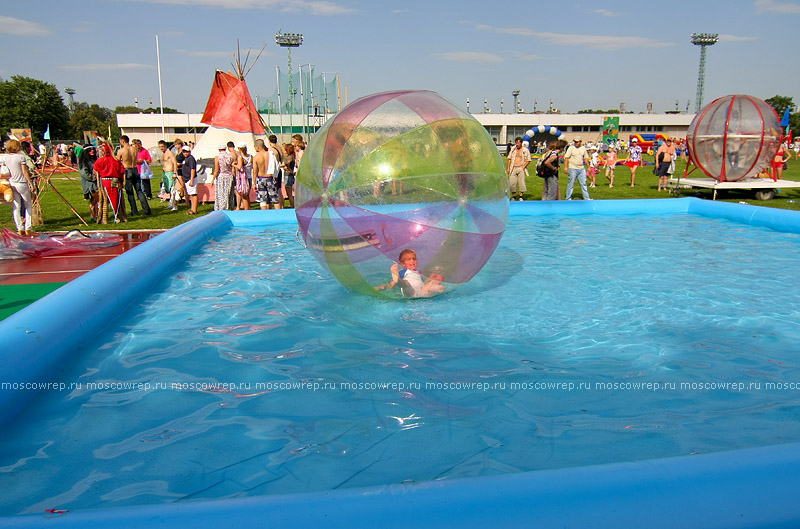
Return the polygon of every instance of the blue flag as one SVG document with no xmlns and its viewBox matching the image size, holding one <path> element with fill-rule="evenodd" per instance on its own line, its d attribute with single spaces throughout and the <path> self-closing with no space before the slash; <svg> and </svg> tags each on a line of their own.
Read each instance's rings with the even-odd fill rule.
<svg viewBox="0 0 800 529">
<path fill-rule="evenodd" d="M 49 125 L 48 123 L 47 128 L 43 136 L 44 139 L 46 140 L 50 140 L 50 130 Z"/>
<path fill-rule="evenodd" d="M 790 114 L 790 110 L 791 109 L 787 108 L 781 121 L 780 124 L 781 127 L 787 127 L 789 126 Z"/>
</svg>

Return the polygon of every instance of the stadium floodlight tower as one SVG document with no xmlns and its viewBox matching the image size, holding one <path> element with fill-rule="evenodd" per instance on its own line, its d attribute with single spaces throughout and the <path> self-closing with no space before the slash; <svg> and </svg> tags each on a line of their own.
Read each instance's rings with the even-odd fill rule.
<svg viewBox="0 0 800 529">
<path fill-rule="evenodd" d="M 718 42 L 719 38 L 718 34 L 705 33 L 697 34 L 695 33 L 691 35 L 691 42 L 695 45 L 700 46 L 701 50 L 698 76 L 696 100 L 696 114 L 701 111 L 704 94 L 705 67 L 706 57 L 706 48 Z"/>
<path fill-rule="evenodd" d="M 520 94 L 520 90 L 512 90 L 512 95 L 514 99 L 514 114 L 519 113 L 519 105 L 518 98 Z"/>
<path fill-rule="evenodd" d="M 292 71 L 292 49 L 300 46 L 303 41 L 303 35 L 298 33 L 282 33 L 281 30 L 275 35 L 275 41 L 279 46 L 287 48 L 288 52 L 288 84 L 289 100 L 287 105 L 287 109 L 290 114 L 293 113 L 294 97 L 296 92 L 293 86 Z"/>
<path fill-rule="evenodd" d="M 68 105 L 70 113 L 74 113 L 74 99 L 73 97 L 76 92 L 74 89 L 70 88 L 65 88 L 64 90 L 68 95 Z"/>
</svg>

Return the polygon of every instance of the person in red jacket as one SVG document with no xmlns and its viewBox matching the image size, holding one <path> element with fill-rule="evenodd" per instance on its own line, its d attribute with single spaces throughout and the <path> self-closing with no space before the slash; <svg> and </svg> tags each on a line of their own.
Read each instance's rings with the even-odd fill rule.
<svg viewBox="0 0 800 529">
<path fill-rule="evenodd" d="M 101 224 L 108 224 L 108 205 L 111 204 L 114 214 L 115 222 L 127 222 L 127 218 L 125 210 L 125 204 L 120 190 L 124 188 L 125 180 L 125 169 L 121 162 L 114 157 L 111 148 L 108 144 L 103 144 L 102 148 L 103 156 L 94 163 L 94 172 L 98 180 L 98 187 L 103 190 L 101 200 L 101 209 L 98 221 Z"/>
</svg>

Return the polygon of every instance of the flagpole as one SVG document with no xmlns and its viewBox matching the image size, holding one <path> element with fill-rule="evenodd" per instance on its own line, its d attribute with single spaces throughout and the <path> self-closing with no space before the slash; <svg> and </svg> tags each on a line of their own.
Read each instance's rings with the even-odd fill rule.
<svg viewBox="0 0 800 529">
<path fill-rule="evenodd" d="M 299 69 L 300 83 L 301 109 L 302 107 L 301 122 L 303 134 L 307 138 L 306 123 L 306 103 L 304 90 L 303 71 L 303 65 L 300 65 Z"/>
<path fill-rule="evenodd" d="M 277 89 L 278 102 L 279 118 L 280 132 L 282 141 L 285 141 L 283 122 L 283 118 L 281 98 L 280 87 L 280 80 L 279 67 L 276 65 Z"/>
<path fill-rule="evenodd" d="M 162 139 L 166 139 L 165 136 L 165 128 L 164 113 L 163 102 L 162 85 L 161 70 L 160 57 L 159 38 L 156 34 L 156 44 L 158 73 L 159 93 L 160 106 L 161 120 Z"/>
</svg>

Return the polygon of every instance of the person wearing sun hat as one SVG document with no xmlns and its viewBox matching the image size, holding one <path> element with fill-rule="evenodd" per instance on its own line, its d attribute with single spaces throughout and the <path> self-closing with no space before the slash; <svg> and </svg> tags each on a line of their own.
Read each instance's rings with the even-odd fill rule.
<svg viewBox="0 0 800 529">
<path fill-rule="evenodd" d="M 632 137 L 630 141 L 628 164 L 627 164 L 630 169 L 631 175 L 631 181 L 630 186 L 635 188 L 635 174 L 642 162 L 642 148 L 638 144 L 638 138 Z"/>
</svg>

